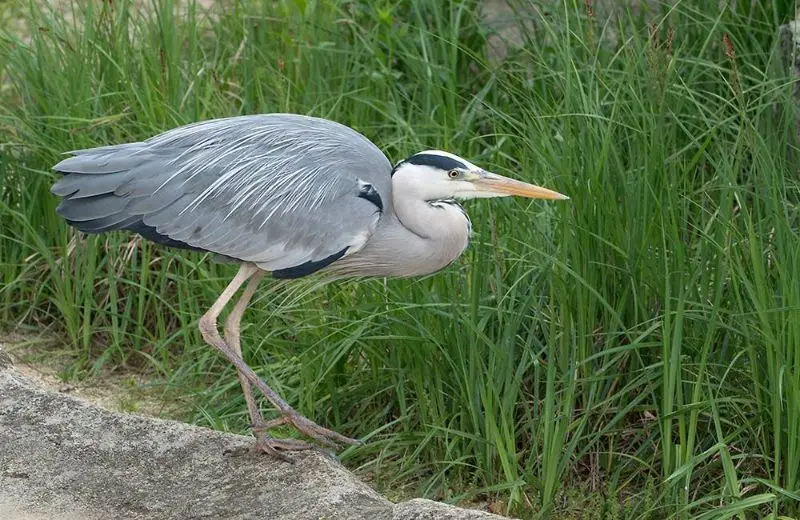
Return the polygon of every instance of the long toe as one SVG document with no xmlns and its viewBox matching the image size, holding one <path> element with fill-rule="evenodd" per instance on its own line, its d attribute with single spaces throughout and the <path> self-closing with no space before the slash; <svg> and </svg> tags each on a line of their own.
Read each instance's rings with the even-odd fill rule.
<svg viewBox="0 0 800 520">
<path fill-rule="evenodd" d="M 335 447 L 342 444 L 347 445 L 359 445 L 363 444 L 361 441 L 347 437 L 329 429 L 322 427 L 293 410 L 291 410 L 283 415 L 287 423 L 291 424 L 301 433 L 313 439 L 324 446 Z"/>
<path fill-rule="evenodd" d="M 251 424 L 251 428 L 256 436 L 263 434 L 269 430 L 284 425 L 291 425 L 299 432 L 314 440 L 320 445 L 331 448 L 335 448 L 341 445 L 362 445 L 364 442 L 347 437 L 317 424 L 292 409 L 281 411 L 282 415 L 280 417 L 267 421 L 260 421 L 256 424 Z"/>
<path fill-rule="evenodd" d="M 269 446 L 274 449 L 284 451 L 299 451 L 315 449 L 316 447 L 314 444 L 304 441 L 296 439 L 285 438 L 281 439 L 271 439 L 266 440 Z"/>
<path fill-rule="evenodd" d="M 314 449 L 315 446 L 307 442 L 295 439 L 278 439 L 270 438 L 265 435 L 259 435 L 253 448 L 274 458 L 290 464 L 292 464 L 296 461 L 282 452 L 287 451 L 298 451 Z"/>
</svg>

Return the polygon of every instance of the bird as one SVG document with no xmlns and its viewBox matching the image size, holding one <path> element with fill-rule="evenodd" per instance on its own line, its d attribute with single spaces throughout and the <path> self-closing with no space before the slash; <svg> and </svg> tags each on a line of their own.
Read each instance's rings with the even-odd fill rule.
<svg viewBox="0 0 800 520">
<path fill-rule="evenodd" d="M 458 200 L 514 196 L 551 200 L 569 199 L 556 191 L 495 174 L 449 152 L 434 149 L 418 152 L 393 165 L 375 144 L 358 131 L 334 121 L 302 114 L 270 113 L 211 119 L 180 126 L 141 141 L 71 151 L 52 168 L 61 175 L 50 190 L 61 199 L 55 211 L 73 228 L 89 234 L 124 230 L 166 247 L 212 253 L 221 261 L 239 263 L 238 271 L 214 303 L 197 322 L 202 338 L 236 367 L 250 418 L 255 450 L 292 463 L 286 453 L 315 448 L 335 449 L 361 442 L 324 427 L 301 415 L 276 393 L 243 361 L 240 338 L 241 319 L 265 274 L 277 279 L 294 279 L 316 274 L 331 279 L 407 278 L 438 272 L 456 260 L 469 244 L 472 223 Z M 293 427 L 309 440 L 274 437 L 269 431 L 281 425 Z M 253 389 L 258 390 L 277 412 L 275 419 L 265 420 Z M 228 314 L 220 335 L 218 317 L 241 288 L 241 294 Z"/>
</svg>

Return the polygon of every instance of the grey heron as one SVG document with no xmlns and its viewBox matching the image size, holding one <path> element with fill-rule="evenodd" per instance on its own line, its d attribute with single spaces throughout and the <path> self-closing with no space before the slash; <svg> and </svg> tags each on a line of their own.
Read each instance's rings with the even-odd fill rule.
<svg viewBox="0 0 800 520">
<path fill-rule="evenodd" d="M 331 277 L 409 277 L 438 272 L 459 257 L 467 246 L 471 230 L 469 219 L 457 199 L 517 196 L 554 200 L 568 198 L 557 192 L 491 173 L 453 154 L 436 150 L 419 152 L 393 165 L 375 144 L 351 128 L 329 120 L 294 114 L 266 114 L 209 120 L 175 128 L 144 141 L 78 150 L 52 168 L 64 175 L 52 187 L 53 194 L 63 197 L 56 211 L 71 225 L 86 234 L 126 229 L 161 245 L 213 253 L 241 265 L 236 275 L 198 323 L 203 339 L 236 366 L 259 450 L 287 461 L 283 451 L 312 448 L 311 442 L 271 437 L 267 431 L 279 425 L 289 425 L 322 446 L 352 445 L 360 442 L 318 425 L 295 411 L 243 361 L 240 343 L 240 320 L 265 273 L 288 280 L 323 271 Z M 252 389 L 257 388 L 278 412 L 278 418 L 265 421 Z M 228 315 L 221 336 L 217 323 L 219 315 L 241 287 L 245 288 Z"/>
</svg>

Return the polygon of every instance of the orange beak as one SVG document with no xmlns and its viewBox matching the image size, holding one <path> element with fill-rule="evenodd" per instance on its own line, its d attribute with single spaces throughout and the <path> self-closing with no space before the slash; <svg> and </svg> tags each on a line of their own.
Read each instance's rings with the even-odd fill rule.
<svg viewBox="0 0 800 520">
<path fill-rule="evenodd" d="M 567 200 L 569 197 L 554 191 L 538 186 L 519 181 L 489 172 L 481 171 L 476 174 L 478 176 L 472 181 L 479 191 L 490 193 L 496 196 L 519 196 L 529 198 L 552 200 Z"/>
</svg>

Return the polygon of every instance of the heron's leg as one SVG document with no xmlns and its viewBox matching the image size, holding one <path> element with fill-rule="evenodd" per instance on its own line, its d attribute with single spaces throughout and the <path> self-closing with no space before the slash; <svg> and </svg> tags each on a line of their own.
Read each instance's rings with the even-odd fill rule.
<svg viewBox="0 0 800 520">
<path fill-rule="evenodd" d="M 264 419 L 258 406 L 250 383 L 242 373 L 237 371 L 240 382 L 244 395 L 257 442 L 256 447 L 269 454 L 285 459 L 279 454 L 275 453 L 275 449 L 289 450 L 301 450 L 314 448 L 310 443 L 293 439 L 272 439 L 266 433 L 267 423 Z M 248 284 L 225 322 L 224 331 L 225 342 L 238 357 L 243 359 L 240 341 L 240 329 L 241 319 L 265 272 L 259 270 L 250 277 Z"/>
<path fill-rule="evenodd" d="M 217 328 L 217 320 L 222 310 L 241 286 L 259 270 L 253 264 L 242 264 L 236 275 L 213 305 L 201 318 L 199 322 L 199 327 L 201 334 L 207 343 L 219 350 L 237 369 L 242 376 L 252 385 L 259 389 L 271 403 L 274 406 L 280 410 L 291 407 L 257 377 L 254 371 L 233 350 L 221 337 Z"/>
<path fill-rule="evenodd" d="M 238 357 L 243 358 L 240 343 L 240 329 L 241 319 L 259 283 L 263 277 L 263 271 L 258 271 L 252 275 L 243 293 L 226 320 L 224 327 L 224 336 L 225 342 Z M 261 426 L 265 424 L 263 417 L 255 399 L 250 383 L 242 373 L 238 373 L 238 375 L 245 398 L 252 424 L 256 426 Z"/>
<path fill-rule="evenodd" d="M 334 446 L 338 443 L 355 445 L 361 443 L 318 425 L 299 414 L 258 377 L 258 375 L 224 342 L 217 329 L 217 319 L 222 310 L 241 286 L 259 270 L 252 264 L 242 264 L 234 278 L 215 302 L 199 321 L 199 327 L 201 334 L 206 342 L 218 350 L 236 367 L 239 372 L 250 384 L 258 389 L 283 416 L 278 422 L 272 421 L 263 428 L 258 428 L 264 430 L 279 424 L 292 424 L 295 428 L 324 445 Z M 274 440 L 275 447 L 291 449 L 299 449 L 298 441 L 287 440 Z M 281 457 L 278 453 L 272 450 L 271 454 Z"/>
</svg>

